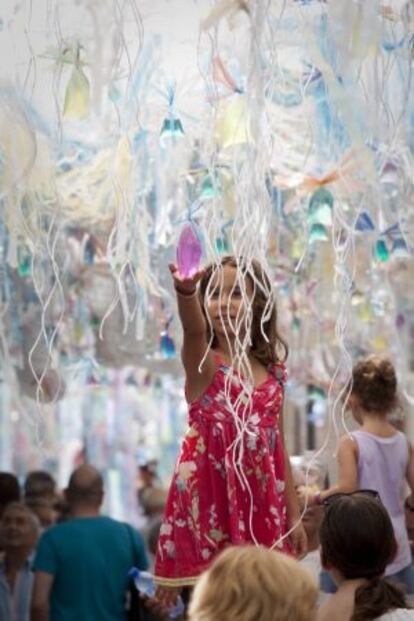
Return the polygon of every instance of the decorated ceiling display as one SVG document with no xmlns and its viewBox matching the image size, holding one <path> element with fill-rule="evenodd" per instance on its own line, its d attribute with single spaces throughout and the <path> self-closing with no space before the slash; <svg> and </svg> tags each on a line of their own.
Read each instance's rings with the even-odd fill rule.
<svg viewBox="0 0 414 621">
<path fill-rule="evenodd" d="M 270 267 L 276 288 L 281 326 L 289 341 L 291 386 L 343 379 L 358 354 L 384 351 L 396 355 L 407 398 L 414 398 L 409 372 L 414 366 L 413 158 L 414 146 L 414 2 L 397 0 L 253 0 L 185 1 L 45 0 L 40 2 L 3 0 L 0 9 L 0 332 L 2 377 L 13 387 L 16 403 L 22 393 L 42 401 L 58 401 L 64 394 L 68 370 L 87 359 L 105 367 L 137 366 L 177 374 L 178 325 L 167 265 L 178 254 L 183 266 L 231 253 L 258 258 Z"/>
</svg>

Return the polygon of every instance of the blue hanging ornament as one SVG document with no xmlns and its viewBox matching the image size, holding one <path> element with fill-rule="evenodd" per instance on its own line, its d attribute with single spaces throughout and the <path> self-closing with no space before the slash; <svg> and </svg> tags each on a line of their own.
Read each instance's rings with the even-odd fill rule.
<svg viewBox="0 0 414 621">
<path fill-rule="evenodd" d="M 184 130 L 180 119 L 172 117 L 168 117 L 164 119 L 160 134 L 162 139 L 171 138 L 175 139 L 180 137 L 184 135 Z"/>
<path fill-rule="evenodd" d="M 392 256 L 396 258 L 406 258 L 410 256 L 410 253 L 407 245 L 405 241 L 401 236 L 400 238 L 398 238 L 394 239 L 391 251 Z"/>
<path fill-rule="evenodd" d="M 355 224 L 355 230 L 359 232 L 370 232 L 375 230 L 375 227 L 370 216 L 367 211 L 365 211 L 360 213 Z"/>
<path fill-rule="evenodd" d="M 309 386 L 309 399 L 311 399 L 315 401 L 322 401 L 326 399 L 326 394 L 324 390 L 320 387 L 313 384 Z"/>
<path fill-rule="evenodd" d="M 377 242 L 375 248 L 375 255 L 377 259 L 381 262 L 387 262 L 389 259 L 389 251 L 386 243 L 384 239 L 380 238 Z"/>
<path fill-rule="evenodd" d="M 221 195 L 221 190 L 220 186 L 219 181 L 216 175 L 213 176 L 209 174 L 204 177 L 201 183 L 200 192 L 200 199 L 209 199 L 217 197 Z"/>
<path fill-rule="evenodd" d="M 84 261 L 86 264 L 91 265 L 94 263 L 95 253 L 95 248 L 93 242 L 89 238 L 85 246 L 84 253 Z"/>
<path fill-rule="evenodd" d="M 313 243 L 319 241 L 329 241 L 329 234 L 326 227 L 332 226 L 332 214 L 334 202 L 334 197 L 326 188 L 321 187 L 310 197 L 308 212 L 308 222 L 311 226 L 309 237 L 309 243 Z"/>
<path fill-rule="evenodd" d="M 325 226 L 319 223 L 316 223 L 312 225 L 309 236 L 309 243 L 311 244 L 318 241 L 329 241 L 329 235 L 327 230 Z"/>
<path fill-rule="evenodd" d="M 18 248 L 18 261 L 17 270 L 20 276 L 24 278 L 30 276 L 31 272 L 31 265 L 32 263 L 31 256 L 24 248 Z"/>
<path fill-rule="evenodd" d="M 176 357 L 176 350 L 174 342 L 169 334 L 167 329 L 161 333 L 160 340 L 160 351 L 164 359 L 172 359 Z"/>
<path fill-rule="evenodd" d="M 217 253 L 221 255 L 225 255 L 229 254 L 229 244 L 226 236 L 224 235 L 222 236 L 217 238 L 215 244 Z"/>
</svg>

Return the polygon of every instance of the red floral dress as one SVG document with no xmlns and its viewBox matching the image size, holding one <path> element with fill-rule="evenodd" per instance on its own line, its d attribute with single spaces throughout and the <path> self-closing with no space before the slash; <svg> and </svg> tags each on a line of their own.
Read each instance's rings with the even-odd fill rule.
<svg viewBox="0 0 414 621">
<path fill-rule="evenodd" d="M 204 394 L 189 405 L 189 425 L 175 469 L 160 533 L 155 565 L 155 577 L 158 584 L 173 586 L 193 585 L 219 551 L 229 544 L 255 543 L 270 547 L 275 546 L 287 552 L 292 552 L 288 539 L 279 540 L 287 531 L 285 498 L 284 453 L 278 426 L 279 416 L 282 406 L 286 372 L 283 364 L 273 366 L 266 381 L 254 389 L 248 413 L 243 426 L 241 417 L 235 420 L 236 413 L 229 403 L 234 404 L 243 389 L 237 377 L 221 359 L 217 358 L 217 368 L 212 382 Z"/>
</svg>

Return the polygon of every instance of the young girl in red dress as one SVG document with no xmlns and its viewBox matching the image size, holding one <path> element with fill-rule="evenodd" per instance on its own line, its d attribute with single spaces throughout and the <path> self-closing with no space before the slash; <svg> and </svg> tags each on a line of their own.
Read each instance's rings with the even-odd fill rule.
<svg viewBox="0 0 414 621">
<path fill-rule="evenodd" d="M 189 425 L 174 472 L 160 534 L 155 565 L 155 579 L 158 585 L 157 600 L 166 607 L 172 604 L 181 588 L 192 585 L 220 551 L 228 545 L 255 543 L 302 556 L 306 551 L 306 537 L 301 522 L 296 493 L 292 481 L 288 455 L 284 447 L 282 407 L 286 374 L 284 363 L 287 353 L 287 347 L 277 332 L 275 302 L 269 302 L 270 281 L 257 261 L 247 263 L 227 256 L 221 263 L 196 272 L 191 278 L 181 278 L 175 265 L 170 265 L 178 302 L 179 314 L 183 328 L 182 360 L 186 377 L 186 398 L 189 405 Z M 236 353 L 242 346 L 250 372 L 242 374 Z M 245 334 L 250 319 L 250 334 Z"/>
</svg>

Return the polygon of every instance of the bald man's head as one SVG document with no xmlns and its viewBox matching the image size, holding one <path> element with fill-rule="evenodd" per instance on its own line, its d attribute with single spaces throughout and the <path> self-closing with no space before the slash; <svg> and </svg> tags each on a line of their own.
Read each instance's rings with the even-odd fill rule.
<svg viewBox="0 0 414 621">
<path fill-rule="evenodd" d="M 93 507 L 98 507 L 101 505 L 104 493 L 103 486 L 103 480 L 101 475 L 95 467 L 88 465 L 82 465 L 75 470 L 71 475 L 66 493 L 67 499 L 70 505 L 78 504 L 87 505 Z"/>
</svg>

